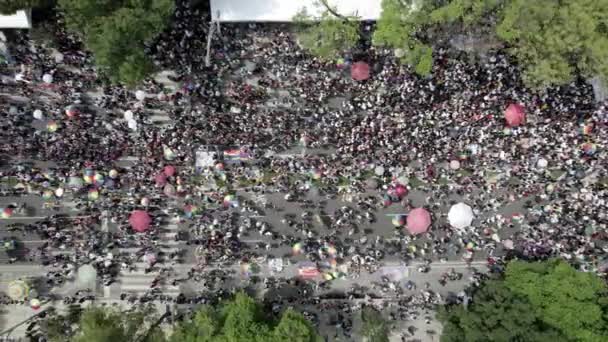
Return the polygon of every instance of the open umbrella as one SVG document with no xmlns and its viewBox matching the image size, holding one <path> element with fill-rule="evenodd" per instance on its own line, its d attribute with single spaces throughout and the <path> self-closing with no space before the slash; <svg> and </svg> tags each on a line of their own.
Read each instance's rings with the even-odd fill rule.
<svg viewBox="0 0 608 342">
<path fill-rule="evenodd" d="M 29 287 L 27 283 L 25 281 L 21 280 L 15 280 L 11 282 L 10 282 L 8 286 L 7 295 L 13 300 L 21 300 L 27 296 L 29 292 Z"/>
<path fill-rule="evenodd" d="M 167 177 L 164 173 L 160 172 L 155 176 L 155 182 L 157 187 L 164 187 L 167 183 Z"/>
<path fill-rule="evenodd" d="M 41 306 L 41 301 L 38 299 L 34 298 L 30 300 L 30 307 L 34 310 L 39 310 Z"/>
<path fill-rule="evenodd" d="M 408 195 L 408 191 L 407 187 L 402 184 L 396 184 L 394 188 L 395 193 L 397 197 L 402 198 Z"/>
<path fill-rule="evenodd" d="M 418 234 L 423 233 L 427 231 L 431 223 L 431 218 L 430 214 L 426 209 L 422 208 L 414 208 L 409 214 L 407 218 L 407 230 L 412 234 Z"/>
<path fill-rule="evenodd" d="M 175 167 L 171 165 L 168 165 L 163 168 L 163 173 L 168 177 L 172 177 L 176 173 L 176 169 Z"/>
<path fill-rule="evenodd" d="M 167 183 L 164 187 L 163 192 L 166 196 L 172 197 L 176 195 L 176 191 L 175 187 L 171 184 Z"/>
<path fill-rule="evenodd" d="M 13 214 L 13 209 L 8 207 L 6 208 L 4 208 L 1 213 L 1 217 L 6 219 L 11 217 Z"/>
<path fill-rule="evenodd" d="M 38 109 L 35 109 L 33 113 L 33 117 L 37 120 L 42 120 L 44 116 L 42 110 Z"/>
<path fill-rule="evenodd" d="M 152 221 L 150 215 L 146 211 L 140 210 L 134 210 L 131 214 L 129 218 L 129 222 L 133 230 L 140 232 L 144 232 L 148 230 Z"/>
<path fill-rule="evenodd" d="M 448 220 L 451 226 L 455 228 L 460 229 L 470 226 L 473 220 L 474 216 L 471 206 L 461 202 L 456 204 L 451 207 L 448 213 Z"/>
<path fill-rule="evenodd" d="M 157 257 L 155 253 L 150 252 L 146 252 L 148 253 L 145 253 L 143 258 L 144 262 L 145 262 L 151 265 L 155 263 L 157 261 Z"/>
<path fill-rule="evenodd" d="M 298 265 L 298 274 L 301 278 L 308 279 L 312 279 L 317 277 L 321 275 L 321 273 L 315 264 L 311 262 L 303 262 Z"/>
<path fill-rule="evenodd" d="M 368 64 L 364 62 L 357 62 L 352 65 L 351 70 L 351 76 L 354 80 L 359 81 L 367 80 L 370 76 L 370 68 Z"/>
<path fill-rule="evenodd" d="M 392 224 L 397 227 L 401 227 L 402 226 L 406 223 L 406 219 L 405 215 L 395 215 L 392 220 Z"/>
<path fill-rule="evenodd" d="M 146 92 L 145 92 L 141 90 L 137 90 L 135 93 L 135 96 L 138 101 L 143 101 L 146 97 Z"/>
<path fill-rule="evenodd" d="M 505 111 L 504 115 L 508 125 L 513 127 L 521 125 L 525 122 L 525 110 L 522 105 L 513 103 L 509 105 Z"/>
<path fill-rule="evenodd" d="M 78 115 L 78 110 L 75 106 L 71 105 L 67 107 L 65 111 L 67 117 L 72 118 Z"/>
<path fill-rule="evenodd" d="M 44 74 L 42 78 L 43 82 L 47 83 L 48 84 L 52 83 L 53 81 L 53 76 L 50 74 Z"/>
<path fill-rule="evenodd" d="M 130 110 L 126 110 L 123 115 L 125 120 L 128 121 L 134 120 L 134 113 Z"/>
</svg>

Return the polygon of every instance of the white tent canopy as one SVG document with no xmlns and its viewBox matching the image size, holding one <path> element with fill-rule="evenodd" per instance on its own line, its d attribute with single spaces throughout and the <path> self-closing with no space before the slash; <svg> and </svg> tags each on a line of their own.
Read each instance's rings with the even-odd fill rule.
<svg viewBox="0 0 608 342">
<path fill-rule="evenodd" d="M 326 9 L 321 5 L 317 5 L 317 0 L 259 0 L 255 1 L 247 0 L 210 0 L 212 20 L 222 22 L 291 22 L 293 18 L 302 8 L 306 8 L 308 14 L 317 17 Z M 363 20 L 377 20 L 381 12 L 381 0 L 328 0 L 328 4 L 333 7 L 337 8 L 337 12 L 344 15 L 356 15 Z"/>
<path fill-rule="evenodd" d="M 11 15 L 0 15 L 0 29 L 9 28 L 23 29 L 27 29 L 31 28 L 31 20 L 29 11 L 21 10 Z"/>
</svg>

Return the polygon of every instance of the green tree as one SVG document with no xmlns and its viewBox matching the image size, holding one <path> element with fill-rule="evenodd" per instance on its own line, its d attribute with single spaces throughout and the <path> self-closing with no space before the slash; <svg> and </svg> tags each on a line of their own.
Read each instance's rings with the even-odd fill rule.
<svg viewBox="0 0 608 342">
<path fill-rule="evenodd" d="M 264 342 L 314 342 L 320 339 L 303 316 L 291 310 L 287 310 L 276 325 L 273 321 L 268 319 L 261 306 L 245 294 L 239 293 L 233 299 L 222 304 L 218 307 L 204 307 L 198 310 L 192 319 L 179 323 L 169 340 L 173 342 L 253 342 L 257 341 Z"/>
<path fill-rule="evenodd" d="M 0 14 L 10 15 L 16 13 L 18 10 L 29 9 L 37 7 L 43 7 L 48 5 L 52 3 L 52 0 L 0 0 Z"/>
<path fill-rule="evenodd" d="M 513 292 L 527 299 L 546 323 L 560 330 L 570 339 L 578 341 L 608 341 L 608 287 L 605 282 L 594 274 L 577 271 L 564 261 L 555 259 L 544 262 L 530 263 L 516 261 L 509 264 L 506 270 L 505 283 Z"/>
<path fill-rule="evenodd" d="M 364 306 L 361 311 L 361 318 L 362 324 L 361 331 L 362 335 L 367 339 L 367 342 L 389 342 L 389 328 L 386 320 L 382 317 L 382 313 L 368 306 Z"/>
<path fill-rule="evenodd" d="M 487 282 L 473 294 L 472 303 L 466 309 L 461 305 L 448 306 L 440 308 L 438 316 L 443 324 L 443 329 L 440 342 L 485 342 L 489 341 L 496 342 L 520 342 L 529 341 L 540 342 L 569 341 L 560 331 L 543 322 L 541 315 L 525 297 L 511 291 L 502 280 L 492 280 Z"/>
<path fill-rule="evenodd" d="M 304 7 L 294 19 L 298 24 L 297 36 L 300 43 L 304 48 L 314 55 L 326 60 L 334 58 L 354 47 L 359 39 L 359 22 L 357 17 L 353 16 L 345 16 L 338 13 L 336 8 L 330 7 L 326 0 L 320 1 L 325 8 L 320 18 L 313 18 Z"/>
<path fill-rule="evenodd" d="M 511 53 L 523 67 L 526 82 L 532 86 L 543 87 L 551 85 L 568 83 L 578 75 L 586 77 L 598 75 L 608 80 L 608 0 L 571 0 L 567 1 L 551 0 L 528 1 L 524 0 L 510 0 L 505 8 L 502 19 L 497 28 L 497 35 L 511 46 Z"/>
<path fill-rule="evenodd" d="M 68 28 L 80 36 L 88 49 L 93 53 L 97 67 L 104 74 L 114 83 L 120 83 L 132 86 L 138 83 L 151 73 L 154 69 L 153 63 L 144 53 L 145 45 L 160 33 L 166 25 L 173 11 L 174 2 L 170 0 L 59 0 L 59 5 L 64 14 Z"/>
<path fill-rule="evenodd" d="M 157 326 L 153 325 L 156 316 L 152 308 L 144 308 L 123 312 L 112 308 L 102 307 L 90 307 L 81 312 L 77 310 L 70 310 L 64 315 L 54 315 L 48 318 L 43 326 L 44 330 L 50 341 L 91 342 L 108 342 L 121 341 L 144 342 L 162 342 L 166 340 L 164 334 Z"/>
</svg>

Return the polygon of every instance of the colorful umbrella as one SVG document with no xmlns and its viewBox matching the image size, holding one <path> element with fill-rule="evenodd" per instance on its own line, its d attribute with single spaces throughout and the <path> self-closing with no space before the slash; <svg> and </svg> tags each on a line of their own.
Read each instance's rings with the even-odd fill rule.
<svg viewBox="0 0 608 342">
<path fill-rule="evenodd" d="M 134 210 L 131 214 L 129 218 L 129 222 L 133 230 L 137 232 L 144 232 L 148 230 L 152 221 L 151 217 L 146 211 L 140 210 Z"/>
<path fill-rule="evenodd" d="M 588 135 L 592 133 L 593 129 L 593 124 L 589 123 L 585 124 L 582 124 L 580 128 L 581 134 L 586 135 Z"/>
<path fill-rule="evenodd" d="M 2 210 L 1 215 L 2 218 L 7 219 L 11 217 L 13 213 L 13 209 L 8 207 Z"/>
<path fill-rule="evenodd" d="M 226 207 L 238 207 L 239 204 L 238 201 L 234 195 L 229 194 L 224 197 L 223 205 Z"/>
<path fill-rule="evenodd" d="M 167 183 L 167 176 L 163 173 L 161 172 L 156 175 L 154 179 L 157 187 L 164 187 Z"/>
<path fill-rule="evenodd" d="M 431 223 L 431 218 L 430 214 L 426 209 L 422 208 L 414 208 L 409 214 L 407 218 L 407 230 L 412 234 L 418 234 L 423 233 L 427 231 Z"/>
<path fill-rule="evenodd" d="M 176 169 L 175 167 L 171 165 L 168 165 L 164 167 L 163 172 L 167 177 L 171 177 L 175 175 L 176 171 Z"/>
<path fill-rule="evenodd" d="M 321 171 L 317 170 L 318 169 L 313 169 L 311 173 L 312 178 L 316 180 L 317 180 L 321 179 L 322 175 Z"/>
<path fill-rule="evenodd" d="M 294 244 L 292 248 L 292 251 L 294 255 L 298 255 L 302 253 L 303 247 L 302 243 L 301 243 L 297 242 L 299 243 Z"/>
<path fill-rule="evenodd" d="M 364 62 L 357 62 L 352 65 L 351 70 L 351 76 L 354 80 L 359 81 L 361 81 L 369 79 L 370 75 L 370 68 L 368 64 Z"/>
<path fill-rule="evenodd" d="M 184 208 L 185 215 L 189 218 L 190 218 L 198 212 L 198 207 L 197 207 L 193 205 L 186 205 Z"/>
<path fill-rule="evenodd" d="M 597 151 L 597 145 L 593 143 L 587 142 L 582 144 L 581 143 L 581 148 L 586 155 L 590 156 L 594 155 Z"/>
<path fill-rule="evenodd" d="M 10 282 L 8 286 L 7 295 L 13 300 L 21 300 L 28 296 L 29 292 L 29 287 L 27 283 L 25 281 L 21 280 L 15 280 L 11 282 Z"/>
<path fill-rule="evenodd" d="M 405 215 L 394 215 L 392 220 L 392 224 L 397 227 L 401 227 L 402 226 L 406 223 L 406 219 Z"/>
<path fill-rule="evenodd" d="M 43 199 L 48 200 L 52 198 L 53 196 L 53 191 L 49 190 L 44 190 L 42 194 Z"/>
<path fill-rule="evenodd" d="M 40 300 L 34 298 L 30 300 L 30 306 L 33 310 L 37 310 L 40 309 L 41 305 L 41 304 Z"/>
<path fill-rule="evenodd" d="M 504 115 L 508 125 L 513 127 L 518 126 L 524 123 L 526 115 L 525 114 L 525 110 L 523 106 L 519 104 L 513 104 L 509 105 L 505 111 Z"/>
<path fill-rule="evenodd" d="M 52 133 L 57 131 L 59 127 L 59 125 L 54 121 L 49 121 L 47 124 L 47 131 L 51 132 Z"/>
<path fill-rule="evenodd" d="M 99 191 L 95 188 L 89 190 L 88 197 L 89 200 L 94 201 L 98 199 L 99 197 Z"/>
<path fill-rule="evenodd" d="M 407 187 L 401 184 L 396 184 L 395 187 L 394 186 L 396 196 L 400 198 L 404 198 L 408 194 L 408 190 Z"/>
<path fill-rule="evenodd" d="M 78 109 L 74 106 L 70 105 L 72 106 L 68 106 L 65 111 L 67 117 L 72 118 L 77 116 L 78 114 Z"/>
</svg>

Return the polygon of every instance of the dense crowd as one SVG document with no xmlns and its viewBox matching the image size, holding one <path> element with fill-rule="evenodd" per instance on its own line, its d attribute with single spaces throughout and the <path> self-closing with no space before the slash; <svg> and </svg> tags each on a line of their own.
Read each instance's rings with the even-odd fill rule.
<svg viewBox="0 0 608 342">
<path fill-rule="evenodd" d="M 162 255 L 145 270 L 159 274 L 147 296 L 139 297 L 124 293 L 121 298 L 132 302 L 159 299 L 182 303 L 206 301 L 205 296 L 168 298 L 157 288 L 159 284 L 194 280 L 221 284 L 230 274 L 206 272 L 205 265 L 221 262 L 226 265 L 264 256 L 276 245 L 290 247 L 302 240 L 304 255 L 314 263 L 323 260 L 322 245 L 335 245 L 338 257 L 353 268 L 376 270 L 383 260 L 424 261 L 432 268 L 431 262 L 476 253 L 497 271 L 505 258 L 543 258 L 560 255 L 586 271 L 603 272 L 608 206 L 606 153 L 608 108 L 595 102 L 590 87 L 579 79 L 564 87 L 535 91 L 523 87 L 518 69 L 502 51 L 493 51 L 476 63 L 447 49 L 436 50 L 432 76 L 421 78 L 399 63 L 392 51 L 370 47 L 352 52 L 343 63 L 315 59 L 301 48 L 286 25 L 222 25 L 220 34 L 213 39 L 211 65 L 205 66 L 204 55 L 208 26 L 197 11 L 178 7 L 175 22 L 147 51 L 160 69 L 176 72 L 170 81 L 181 86 L 171 92 L 163 83 L 149 79 L 140 87 L 148 96 L 143 102 L 125 87 L 104 85 L 87 55 L 73 36 L 57 28 L 57 51 L 30 40 L 25 32 L 15 32 L 9 37 L 13 63 L 3 64 L 1 137 L 2 179 L 16 178 L 36 193 L 68 183 L 70 177 L 80 177 L 83 169 L 116 170 L 119 176 L 101 187 L 99 200 L 79 199 L 88 189 L 74 190 L 75 206 L 87 219 L 74 219 L 57 214 L 23 229 L 38 234 L 49 243 L 26 256 L 57 268 L 48 276 L 49 285 L 59 285 L 75 273 L 75 265 L 92 263 L 108 286 L 119 272 L 131 271 L 148 251 L 157 251 L 163 243 L 159 233 L 170 219 L 178 215 L 185 230 L 175 237 L 188 245 L 201 245 L 200 264 L 180 279 L 170 268 L 182 258 L 181 253 Z M 254 154 L 256 163 L 236 163 L 219 174 L 234 183 L 255 168 L 273 176 L 244 186 L 252 193 L 281 193 L 302 207 L 302 217 L 285 217 L 284 222 L 294 232 L 286 234 L 261 222 L 244 221 L 222 205 L 223 193 L 201 187 L 199 171 L 194 169 L 194 150 L 200 145 L 247 146 Z M 373 227 L 377 210 L 385 205 L 385 195 L 394 182 L 408 183 L 409 192 L 421 194 L 434 222 L 429 232 L 415 237 L 398 230 L 395 241 L 364 234 L 362 227 Z M 454 229 L 446 222 L 446 209 L 458 200 L 472 205 L 477 218 L 472 228 Z M 313 228 L 311 211 L 323 208 L 323 202 L 305 200 L 309 192 L 325 202 L 347 197 L 353 204 L 328 214 L 327 229 Z M 154 220 L 148 233 L 133 233 L 128 224 L 128 214 L 137 208 L 149 210 Z M 517 127 L 507 127 L 502 113 L 510 103 L 521 103 L 526 109 L 526 123 Z M 416 293 L 411 301 L 432 303 L 440 299 L 423 284 L 397 284 Z M 349 65 L 353 61 L 364 61 L 372 67 L 371 79 L 359 82 L 350 78 Z M 239 239 L 249 230 L 256 230 L 273 241 L 248 250 Z M 177 165 L 180 172 L 167 178 L 160 187 L 156 174 L 167 164 Z M 199 216 L 183 218 L 183 205 L 207 207 Z M 165 112 L 172 120 L 165 126 L 152 121 L 151 112 Z M 521 206 L 521 215 L 512 217 L 504 214 L 507 206 Z M 406 196 L 392 203 L 411 210 L 413 202 Z M 136 156 L 133 166 L 121 166 L 120 157 Z M 256 212 L 256 203 L 243 199 L 240 207 Z M 284 155 L 298 144 L 310 152 Z M 53 249 L 74 249 L 75 255 L 52 254 Z M 315 185 L 299 176 L 320 173 Z M 100 229 L 104 222 L 119 225 L 115 232 Z M 137 253 L 119 253 L 120 248 L 138 247 Z M 396 290 L 395 285 L 388 280 L 380 289 Z M 202 172 L 218 178 L 216 166 Z M 440 279 L 440 284 L 457 277 L 453 272 Z M 77 109 L 78 115 L 66 118 L 67 108 Z M 31 116 L 36 108 L 44 114 L 41 120 Z M 41 77 L 50 73 L 54 81 L 45 84 Z M 50 120 L 59 125 L 56 131 L 47 130 Z M 137 125 L 129 126 L 125 111 Z M 459 167 L 449 167 L 457 159 Z M 331 287 L 330 281 L 318 285 Z"/>
</svg>

